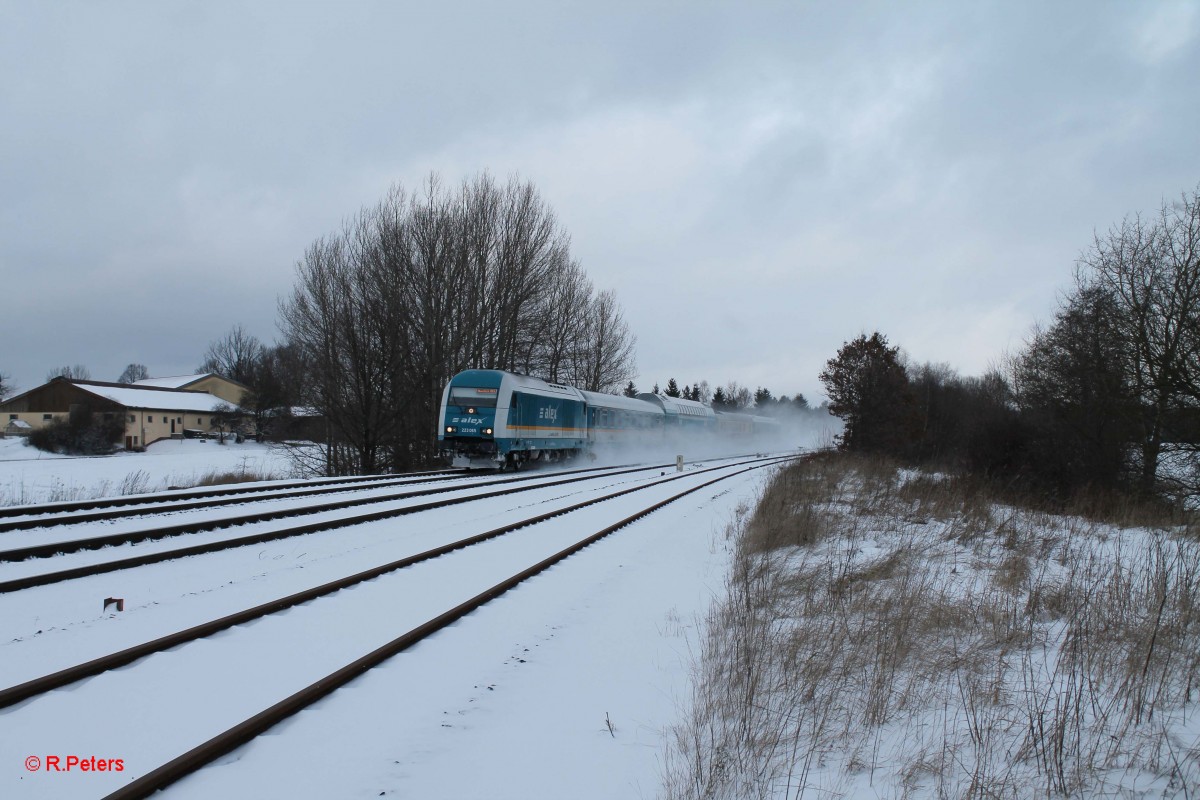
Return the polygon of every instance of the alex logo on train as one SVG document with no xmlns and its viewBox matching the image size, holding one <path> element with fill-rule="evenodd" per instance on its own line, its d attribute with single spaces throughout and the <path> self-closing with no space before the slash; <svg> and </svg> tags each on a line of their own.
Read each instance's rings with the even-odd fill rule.
<svg viewBox="0 0 1200 800">
<path fill-rule="evenodd" d="M 539 419 L 550 421 L 556 421 L 558 408 L 548 407 L 539 408 Z"/>
</svg>

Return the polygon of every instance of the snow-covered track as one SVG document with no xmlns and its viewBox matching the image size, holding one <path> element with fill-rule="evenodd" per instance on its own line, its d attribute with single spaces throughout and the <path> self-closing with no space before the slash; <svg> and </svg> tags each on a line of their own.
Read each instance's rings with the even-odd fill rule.
<svg viewBox="0 0 1200 800">
<path fill-rule="evenodd" d="M 645 507 L 516 573 L 351 662 L 151 771 L 106 796 L 104 800 L 124 800 L 147 797 L 241 746 L 397 654 L 404 651 L 524 582 L 626 526 L 680 499 L 721 481 L 730 479 L 786 459 L 772 458 L 738 470 L 736 465 L 721 466 L 727 473 L 684 490 Z"/>
<path fill-rule="evenodd" d="M 707 468 L 690 473 L 675 475 L 656 482 L 624 489 L 560 508 L 452 542 L 240 611 L 36 678 L 0 691 L 0 710 L 44 693 L 125 665 L 142 658 L 299 605 L 398 570 L 558 517 L 607 501 L 701 474 L 741 467 L 756 469 L 783 462 L 792 458 L 771 457 Z M 706 486 L 741 473 L 733 472 L 692 488 L 629 518 L 618 527 Z"/>
<path fill-rule="evenodd" d="M 552 475 L 530 474 L 473 484 L 469 488 L 485 487 L 516 482 L 523 485 L 494 491 L 457 497 L 363 514 L 358 514 L 258 532 L 253 534 L 76 567 L 31 575 L 0 582 L 0 594 L 181 558 L 362 524 L 479 500 L 595 479 L 597 472 L 606 477 L 663 468 L 670 465 L 644 465 L 625 469 L 591 468 L 551 474 L 575 476 L 562 480 L 535 482 Z M 148 541 L 248 524 L 347 509 L 369 504 L 408 499 L 460 490 L 461 486 L 451 485 L 393 495 L 364 498 L 178 525 L 71 541 L 50 543 L 0 552 L 0 562 L 9 562 L 102 548 L 113 545 Z"/>
<path fill-rule="evenodd" d="M 463 470 L 444 470 L 422 473 L 411 473 L 400 476 L 368 476 L 317 480 L 255 487 L 192 492 L 185 494 L 159 494 L 145 497 L 129 496 L 106 500 L 13 507 L 0 510 L 0 517 L 21 517 L 0 522 L 0 533 L 19 530 L 27 530 L 62 525 L 70 525 L 254 502 L 272 499 L 284 499 L 314 496 L 373 488 L 383 488 L 431 482 L 438 479 L 451 480 L 473 477 L 479 474 Z"/>
</svg>

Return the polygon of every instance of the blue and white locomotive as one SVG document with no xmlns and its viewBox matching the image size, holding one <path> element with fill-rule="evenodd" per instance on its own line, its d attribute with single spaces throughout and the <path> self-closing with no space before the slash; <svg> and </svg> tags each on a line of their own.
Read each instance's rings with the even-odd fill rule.
<svg viewBox="0 0 1200 800">
<path fill-rule="evenodd" d="M 633 398 L 586 391 L 524 375 L 494 370 L 467 370 L 455 376 L 443 392 L 438 439 L 443 453 L 452 457 L 457 466 L 489 466 L 518 469 L 527 462 L 562 460 L 627 444 L 646 446 L 732 430 L 731 425 L 758 432 L 775 421 L 744 415 L 717 414 L 711 408 L 699 402 L 646 393 Z"/>
</svg>

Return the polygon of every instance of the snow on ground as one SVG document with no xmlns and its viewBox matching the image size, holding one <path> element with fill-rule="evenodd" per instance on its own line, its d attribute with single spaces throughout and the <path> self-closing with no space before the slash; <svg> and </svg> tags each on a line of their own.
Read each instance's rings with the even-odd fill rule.
<svg viewBox="0 0 1200 800">
<path fill-rule="evenodd" d="M 751 505 L 768 470 L 758 470 L 709 487 L 597 543 L 367 675 L 168 791 L 176 797 L 652 797 L 657 794 L 663 732 L 676 719 L 686 690 L 694 628 L 722 587 L 729 556 L 724 534 L 737 509 Z M 409 570 L 182 647 L 0 712 L 0 797 L 98 797 L 232 723 L 226 712 L 252 713 L 266 706 L 262 686 L 286 694 L 378 644 L 377 621 L 389 639 L 517 569 L 622 517 L 646 501 L 632 498 L 597 506 Z M 222 613 L 246 594 L 279 596 L 318 579 L 334 561 L 381 563 L 383 546 L 422 549 L 432 535 L 456 538 L 544 508 L 549 499 L 534 491 L 311 537 L 309 543 L 276 543 L 238 550 L 135 570 L 0 597 L 0 618 L 19 617 L 2 649 L 11 654 L 43 639 L 54 647 L 30 649 L 29 656 L 71 653 L 76 640 L 80 658 L 97 654 L 104 636 L 143 622 L 173 630 Z M 25 758 L 52 754 L 124 759 L 123 774 L 26 772 Z M 132 599 L 126 614 L 100 614 L 93 602 L 117 588 Z M 648 492 L 664 497 L 701 480 L 690 477 Z M 313 544 L 323 539 L 341 546 L 313 561 Z M 165 723 L 157 713 L 169 703 L 181 711 L 178 721 Z M 81 460 L 46 459 L 75 475 Z M 575 503 L 584 492 L 576 485 L 557 491 Z M 131 642 L 126 629 L 109 650 Z"/>
<path fill-rule="evenodd" d="M 192 485 L 210 472 L 231 472 L 285 478 L 292 474 L 293 466 L 284 448 L 252 442 L 219 444 L 215 441 L 195 440 L 174 440 L 155 442 L 142 453 L 122 452 L 108 456 L 69 456 L 47 453 L 27 445 L 23 438 L 2 438 L 0 442 L 0 506 L 79 500 Z"/>
<path fill-rule="evenodd" d="M 729 556 L 724 531 L 737 506 L 756 495 L 761 471 L 705 489 L 700 501 L 670 506 L 576 555 L 345 688 L 221 762 L 178 783 L 168 797 L 208 798 L 216 796 L 496 798 L 651 798 L 657 794 L 664 732 L 677 715 L 686 690 L 691 655 L 688 637 L 722 586 Z M 576 520 L 579 537 L 602 525 Z"/>
<path fill-rule="evenodd" d="M 1200 583 L 1200 545 L 1195 526 L 1140 512 L 1117 522 L 1044 513 L 1008 504 L 964 481 L 884 468 L 880 464 L 841 457 L 782 472 L 765 496 L 731 573 L 729 593 L 707 622 L 694 703 L 668 753 L 665 799 L 951 797 L 1197 798 L 1200 794 L 1200 718 L 1196 687 L 1200 672 L 1200 619 L 1195 600 Z"/>
</svg>

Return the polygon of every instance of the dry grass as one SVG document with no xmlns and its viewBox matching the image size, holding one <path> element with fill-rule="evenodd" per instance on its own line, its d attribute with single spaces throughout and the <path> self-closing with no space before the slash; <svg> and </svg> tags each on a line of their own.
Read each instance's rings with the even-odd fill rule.
<svg viewBox="0 0 1200 800">
<path fill-rule="evenodd" d="M 91 485 L 71 484 L 56 478 L 48 490 L 29 486 L 14 481 L 7 487 L 0 487 L 0 507 L 46 503 L 69 502 L 148 493 L 157 491 L 275 480 L 281 476 L 255 472 L 244 467 L 234 470 L 211 470 L 202 474 L 163 480 L 152 486 L 150 474 L 142 470 L 135 470 L 119 481 L 105 479 Z"/>
<path fill-rule="evenodd" d="M 179 488 L 192 488 L 274 480 L 274 476 L 243 469 L 233 471 L 222 471 L 212 470 L 200 476 L 188 486 Z"/>
<path fill-rule="evenodd" d="M 740 541 L 725 602 L 712 610 L 701 647 L 688 717 L 674 729 L 664 773 L 664 798 L 901 797 L 1200 796 L 1200 726 L 1194 718 L 1200 696 L 1200 545 L 1186 527 L 1125 529 L 1076 516 L 1055 516 L 998 505 L 983 490 L 952 478 L 906 473 L 889 464 L 831 456 L 779 472 L 756 510 L 734 523 Z"/>
<path fill-rule="evenodd" d="M 68 483 L 60 479 L 54 479 L 48 490 L 27 486 L 22 482 L 12 481 L 6 489 L 0 489 L 0 506 L 12 506 L 50 503 L 71 502 L 123 495 L 139 494 L 151 491 L 149 474 L 141 470 L 137 470 L 128 474 L 118 483 L 105 479 L 92 486 L 85 486 Z"/>
</svg>

